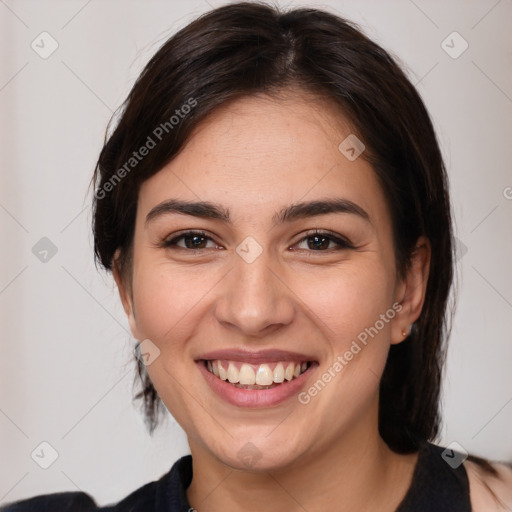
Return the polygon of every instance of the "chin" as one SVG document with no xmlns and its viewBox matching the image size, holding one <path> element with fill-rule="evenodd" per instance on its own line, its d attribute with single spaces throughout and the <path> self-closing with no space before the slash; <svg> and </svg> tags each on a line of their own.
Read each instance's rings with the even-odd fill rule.
<svg viewBox="0 0 512 512">
<path fill-rule="evenodd" d="M 250 426 L 245 429 L 241 428 L 239 433 L 232 437 L 223 432 L 221 440 L 217 439 L 205 440 L 213 456 L 226 465 L 234 469 L 244 471 L 262 472 L 279 470 L 291 466 L 303 455 L 310 443 L 310 439 L 300 438 L 299 432 L 292 432 L 283 426 L 273 427 L 276 431 L 266 428 L 262 435 L 262 429 L 258 428 L 254 436 L 250 434 L 255 428 Z"/>
</svg>

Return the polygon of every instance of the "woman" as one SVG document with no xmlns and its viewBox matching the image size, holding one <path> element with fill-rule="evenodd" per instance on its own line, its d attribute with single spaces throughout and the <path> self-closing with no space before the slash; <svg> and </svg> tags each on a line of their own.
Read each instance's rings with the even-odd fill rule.
<svg viewBox="0 0 512 512">
<path fill-rule="evenodd" d="M 439 431 L 439 393 L 445 346 L 447 299 L 452 281 L 453 245 L 447 178 L 432 125 L 419 95 L 390 56 L 348 22 L 319 10 L 301 9 L 282 13 L 263 5 L 242 3 L 221 7 L 201 17 L 169 39 L 147 65 L 131 91 L 118 122 L 100 154 L 95 176 L 94 229 L 96 257 L 114 275 L 134 338 L 140 341 L 138 364 L 149 427 L 154 430 L 163 403 L 187 433 L 191 455 L 180 459 L 162 479 L 136 490 L 117 505 L 100 509 L 86 493 L 65 493 L 41 496 L 5 507 L 2 511 L 35 510 L 196 511 L 267 510 L 489 511 L 512 507 L 512 469 L 430 444 Z"/>
</svg>

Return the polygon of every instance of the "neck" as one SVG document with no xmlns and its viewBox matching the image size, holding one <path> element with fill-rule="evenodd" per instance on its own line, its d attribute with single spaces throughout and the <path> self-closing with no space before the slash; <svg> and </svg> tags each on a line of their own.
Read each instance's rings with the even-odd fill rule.
<svg viewBox="0 0 512 512">
<path fill-rule="evenodd" d="M 187 491 L 190 505 L 199 512 L 223 512 L 230 510 L 260 511 L 263 507 L 268 512 L 330 510 L 334 508 L 340 512 L 362 510 L 394 511 L 405 495 L 411 483 L 417 455 L 399 455 L 390 450 L 379 435 L 377 430 L 361 429 L 361 424 L 334 443 L 314 452 L 306 453 L 285 467 L 256 472 L 234 469 L 224 464 L 209 452 L 191 444 L 193 460 L 193 480 Z"/>
</svg>

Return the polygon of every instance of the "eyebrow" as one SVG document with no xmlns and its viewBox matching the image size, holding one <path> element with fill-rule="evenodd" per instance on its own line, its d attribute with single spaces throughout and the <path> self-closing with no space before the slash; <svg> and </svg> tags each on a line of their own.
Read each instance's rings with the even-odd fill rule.
<svg viewBox="0 0 512 512">
<path fill-rule="evenodd" d="M 295 203 L 284 208 L 273 216 L 273 221 L 274 225 L 295 221 L 301 219 L 336 213 L 352 214 L 358 216 L 371 224 L 370 217 L 366 211 L 360 206 L 349 200 L 341 198 L 333 198 L 331 199 L 317 200 L 306 202 Z M 146 216 L 146 224 L 161 216 L 174 213 L 208 219 L 219 220 L 227 224 L 232 224 L 229 210 L 218 204 L 205 201 L 192 202 L 173 199 L 169 199 L 155 206 Z"/>
</svg>

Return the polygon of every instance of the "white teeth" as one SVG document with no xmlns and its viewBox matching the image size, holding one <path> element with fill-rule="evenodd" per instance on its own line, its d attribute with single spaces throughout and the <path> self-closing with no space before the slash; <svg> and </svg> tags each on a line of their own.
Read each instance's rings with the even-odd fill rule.
<svg viewBox="0 0 512 512">
<path fill-rule="evenodd" d="M 294 375 L 295 366 L 293 363 L 289 363 L 285 371 L 285 377 L 287 381 L 291 381 Z"/>
<path fill-rule="evenodd" d="M 205 365 L 209 371 L 221 380 L 228 381 L 232 384 L 247 385 L 271 386 L 273 384 L 279 384 L 285 381 L 290 381 L 298 377 L 308 369 L 308 362 L 278 362 L 272 371 L 271 366 L 275 363 L 265 363 L 258 365 L 254 365 L 247 363 L 242 363 L 239 370 L 238 367 L 239 363 L 232 361 L 224 361 L 224 366 L 220 360 L 208 360 Z"/>
<path fill-rule="evenodd" d="M 230 383 L 238 383 L 239 381 L 239 372 L 235 365 L 234 364 L 230 362 L 228 367 L 227 374 L 227 379 L 228 379 Z"/>
<path fill-rule="evenodd" d="M 218 368 L 219 374 L 220 379 L 225 380 L 227 380 L 227 372 L 223 367 L 221 362 L 219 361 L 217 361 Z M 215 363 L 213 363 L 214 365 L 215 367 Z"/>
<path fill-rule="evenodd" d="M 279 362 L 276 366 L 273 373 L 273 381 L 276 383 L 282 383 L 284 380 L 284 369 L 283 364 Z"/>
<path fill-rule="evenodd" d="M 245 385 L 254 385 L 256 382 L 256 377 L 255 373 L 253 369 L 250 365 L 244 363 L 241 367 L 239 374 L 239 380 L 240 384 Z"/>
<path fill-rule="evenodd" d="M 273 381 L 273 372 L 267 364 L 261 364 L 258 369 L 256 375 L 256 384 L 264 386 L 272 385 Z"/>
</svg>

